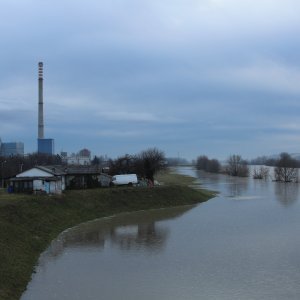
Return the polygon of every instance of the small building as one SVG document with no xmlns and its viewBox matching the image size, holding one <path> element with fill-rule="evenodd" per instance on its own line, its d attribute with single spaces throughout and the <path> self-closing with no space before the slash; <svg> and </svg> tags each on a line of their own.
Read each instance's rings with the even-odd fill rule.
<svg viewBox="0 0 300 300">
<path fill-rule="evenodd" d="M 101 172 L 101 170 L 98 166 L 80 165 L 76 166 L 72 165 L 70 166 L 68 165 L 64 170 L 66 177 L 66 189 L 81 189 L 86 188 L 105 187 L 110 185 L 111 180 L 111 176 L 108 175 Z"/>
<path fill-rule="evenodd" d="M 37 166 L 33 168 L 19 174 L 15 177 L 10 179 L 10 190 L 14 192 L 42 193 L 51 194 L 61 194 L 64 189 L 65 191 L 65 173 L 61 171 L 61 169 L 53 167 L 50 168 L 41 166 Z"/>
<path fill-rule="evenodd" d="M 61 165 L 57 166 L 37 166 L 21 173 L 10 179 L 10 185 L 9 190 L 12 192 L 44 193 L 49 194 L 60 194 L 66 189 L 80 189 L 102 187 L 109 187 L 111 180 L 111 176 L 100 172 L 102 171 L 96 166 L 64 166 Z"/>
</svg>

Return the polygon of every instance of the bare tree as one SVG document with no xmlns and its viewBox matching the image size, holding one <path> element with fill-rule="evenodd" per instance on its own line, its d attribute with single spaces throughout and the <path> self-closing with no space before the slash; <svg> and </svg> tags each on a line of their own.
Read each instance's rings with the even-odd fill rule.
<svg viewBox="0 0 300 300">
<path fill-rule="evenodd" d="M 276 166 L 274 170 L 275 178 L 276 181 L 289 182 L 297 182 L 298 180 L 298 161 L 294 159 L 287 153 L 281 153 L 280 155 L 280 159 L 277 161 Z"/>
<path fill-rule="evenodd" d="M 220 162 L 216 159 L 213 159 L 209 160 L 207 168 L 207 172 L 215 173 L 219 173 L 221 168 L 221 166 Z"/>
<path fill-rule="evenodd" d="M 207 170 L 207 166 L 209 161 L 208 157 L 204 155 L 202 155 L 197 158 L 196 167 L 199 170 L 205 170 L 205 171 Z"/>
<path fill-rule="evenodd" d="M 138 164 L 140 168 L 139 173 L 143 176 L 152 181 L 154 180 L 154 175 L 160 170 L 165 168 L 165 155 L 163 151 L 159 150 L 156 148 L 150 148 L 148 149 L 143 151 L 138 155 L 137 156 L 138 161 L 139 159 L 139 164 Z"/>
<path fill-rule="evenodd" d="M 120 174 L 125 174 L 136 173 L 136 157 L 128 154 L 125 155 L 114 160 L 109 160 L 109 171 L 111 175 Z"/>
<path fill-rule="evenodd" d="M 228 158 L 227 162 L 227 166 L 225 168 L 226 173 L 231 176 L 247 177 L 249 174 L 249 169 L 245 160 L 244 161 L 240 155 L 232 155 Z"/>
<path fill-rule="evenodd" d="M 253 171 L 253 179 L 262 179 L 266 180 L 269 176 L 269 168 L 261 166 L 261 167 L 257 169 L 256 167 Z"/>
<path fill-rule="evenodd" d="M 152 181 L 154 180 L 154 176 L 157 172 L 165 167 L 165 157 L 164 153 L 156 148 L 149 148 L 136 155 L 130 155 L 126 154 L 125 156 L 120 157 L 115 160 L 109 160 L 110 175 L 136 173 L 140 177 L 144 177 Z"/>
</svg>

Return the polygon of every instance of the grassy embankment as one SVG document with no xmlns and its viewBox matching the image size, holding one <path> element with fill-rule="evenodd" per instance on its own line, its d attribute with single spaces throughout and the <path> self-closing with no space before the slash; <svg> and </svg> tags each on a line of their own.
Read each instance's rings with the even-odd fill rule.
<svg viewBox="0 0 300 300">
<path fill-rule="evenodd" d="M 68 228 L 85 221 L 124 212 L 150 209 L 183 205 L 190 205 L 203 202 L 214 196 L 211 192 L 202 190 L 197 191 L 187 186 L 192 183 L 193 178 L 164 172 L 158 176 L 158 180 L 165 183 L 157 188 L 121 188 L 78 190 L 68 191 L 60 196 L 51 196 L 10 194 L 0 191 L 0 299 L 5 300 L 19 299 L 30 278 L 40 254 L 59 233 Z"/>
</svg>

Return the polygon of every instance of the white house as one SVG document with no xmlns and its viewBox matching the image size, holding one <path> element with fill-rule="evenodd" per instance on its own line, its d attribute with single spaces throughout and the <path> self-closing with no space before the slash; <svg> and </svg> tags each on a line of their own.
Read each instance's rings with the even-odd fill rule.
<svg viewBox="0 0 300 300">
<path fill-rule="evenodd" d="M 37 166 L 33 168 L 23 172 L 19 174 L 14 178 L 10 179 L 12 191 L 17 192 L 38 192 L 50 194 L 50 193 L 55 194 L 60 194 L 65 188 L 65 173 L 61 171 L 61 169 L 53 167 L 50 168 L 48 167 Z"/>
</svg>

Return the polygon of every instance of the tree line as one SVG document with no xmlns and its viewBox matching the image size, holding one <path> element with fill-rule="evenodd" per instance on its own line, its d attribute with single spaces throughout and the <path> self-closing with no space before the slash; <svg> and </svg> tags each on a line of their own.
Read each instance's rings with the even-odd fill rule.
<svg viewBox="0 0 300 300">
<path fill-rule="evenodd" d="M 254 168 L 252 175 L 254 179 L 265 179 L 270 177 L 269 168 L 264 166 L 265 165 L 274 167 L 274 174 L 273 181 L 290 182 L 298 182 L 298 169 L 300 166 L 300 161 L 293 158 L 287 153 L 284 152 L 280 154 L 279 159 L 264 159 L 267 157 L 261 157 L 254 161 L 252 159 L 251 163 L 259 163 L 260 167 Z M 210 159 L 204 155 L 199 156 L 196 161 L 196 168 L 199 170 L 203 170 L 207 172 L 217 173 L 221 173 L 226 174 L 231 176 L 248 177 L 250 174 L 249 166 L 249 162 L 243 159 L 241 155 L 233 154 L 235 155 L 230 155 L 226 161 L 225 165 L 222 166 L 218 160 L 214 159 Z"/>
<path fill-rule="evenodd" d="M 196 166 L 198 170 L 203 170 L 207 172 L 215 173 L 219 173 L 221 169 L 221 165 L 219 161 L 216 159 L 209 159 L 206 155 L 202 155 L 198 157 L 196 161 Z"/>
<path fill-rule="evenodd" d="M 149 149 L 142 151 L 138 154 L 132 155 L 127 154 L 116 159 L 108 159 L 108 161 L 104 161 L 104 158 L 95 156 L 90 163 L 93 165 L 98 165 L 100 169 L 104 166 L 108 166 L 108 173 L 111 175 L 136 173 L 138 177 L 147 179 L 153 182 L 155 174 L 166 166 L 166 160 L 164 152 L 156 148 L 149 148 Z M 63 165 L 60 155 L 50 155 L 33 153 L 25 156 L 0 157 L 0 181 L 13 177 L 20 173 L 39 165 Z"/>
<path fill-rule="evenodd" d="M 223 167 L 221 164 L 217 159 L 209 159 L 206 155 L 202 155 L 197 158 L 196 163 L 196 168 L 199 170 L 203 170 L 207 172 L 214 173 L 220 173 L 227 174 L 231 176 L 236 176 L 245 177 L 249 175 L 249 169 L 245 160 L 244 161 L 240 155 L 233 154 L 235 155 L 230 155 L 226 162 L 226 163 Z"/>
<path fill-rule="evenodd" d="M 126 154 L 115 159 L 109 159 L 105 162 L 102 156 L 99 157 L 95 156 L 91 163 L 94 165 L 103 166 L 105 164 L 108 168 L 109 175 L 136 173 L 140 178 L 144 178 L 153 181 L 156 173 L 160 170 L 166 167 L 168 161 L 165 156 L 164 152 L 156 148 L 150 148 L 133 155 Z M 50 155 L 34 153 L 24 156 L 0 157 L 0 180 L 12 177 L 21 172 L 29 169 L 37 165 L 63 165 L 60 155 Z M 278 159 L 264 160 L 265 156 L 258 159 L 262 166 L 259 168 L 255 168 L 252 175 L 256 179 L 264 179 L 270 176 L 268 168 L 263 166 L 263 162 L 274 167 L 274 180 L 286 182 L 298 182 L 298 169 L 300 166 L 300 161 L 293 158 L 287 153 L 283 152 Z M 233 176 L 247 177 L 250 173 L 247 161 L 243 159 L 241 155 L 235 154 L 229 156 L 223 166 L 217 159 L 210 159 L 205 155 L 198 156 L 195 162 L 197 170 L 203 170 L 207 172 L 227 174 Z M 171 159 L 170 162 L 176 161 Z"/>
</svg>

